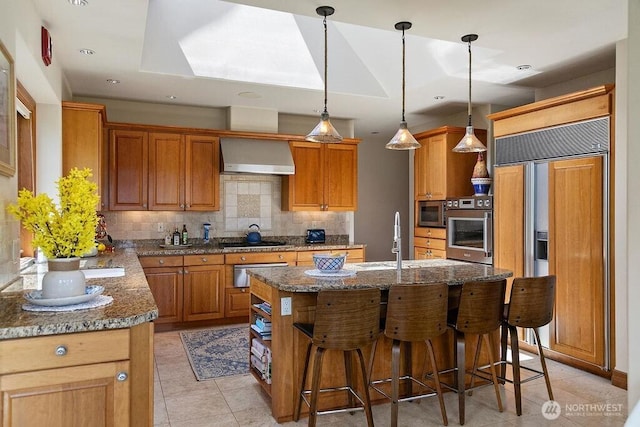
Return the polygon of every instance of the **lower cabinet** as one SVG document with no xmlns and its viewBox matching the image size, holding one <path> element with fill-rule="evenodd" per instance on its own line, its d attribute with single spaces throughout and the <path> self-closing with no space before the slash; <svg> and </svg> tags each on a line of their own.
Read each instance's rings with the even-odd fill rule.
<svg viewBox="0 0 640 427">
<path fill-rule="evenodd" d="M 172 256 L 160 257 L 141 257 L 140 262 L 143 267 L 148 284 L 158 306 L 159 316 L 155 323 L 173 323 L 220 319 L 224 317 L 224 255 L 207 255 Z"/>
<path fill-rule="evenodd" d="M 446 228 L 417 227 L 414 230 L 414 259 L 418 260 L 435 259 L 446 259 Z"/>
<path fill-rule="evenodd" d="M 232 288 L 225 288 L 225 317 L 229 317 L 248 316 L 250 304 L 250 293 L 249 288 Z"/>
<path fill-rule="evenodd" d="M 40 427 L 153 425 L 153 346 L 152 324 L 135 325 L 132 329 L 122 329 L 15 339 L 0 341 L 0 397 L 3 403 L 0 407 L 0 418 L 2 427 Z"/>
</svg>

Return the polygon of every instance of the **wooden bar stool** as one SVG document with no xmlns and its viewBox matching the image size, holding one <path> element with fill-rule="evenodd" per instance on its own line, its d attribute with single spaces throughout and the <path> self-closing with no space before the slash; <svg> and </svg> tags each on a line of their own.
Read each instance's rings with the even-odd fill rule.
<svg viewBox="0 0 640 427">
<path fill-rule="evenodd" d="M 308 426 L 315 426 L 317 415 L 347 411 L 364 410 L 368 426 L 373 426 L 373 419 L 371 409 L 367 374 L 362 349 L 376 341 L 379 334 L 380 308 L 380 289 L 355 289 L 351 290 L 323 290 L 318 292 L 315 319 L 313 324 L 293 323 L 310 341 L 307 348 L 305 363 L 294 414 L 295 422 L 299 419 L 303 399 L 310 408 Z M 346 386 L 320 389 L 323 358 L 325 350 L 343 350 L 346 379 Z M 349 407 L 318 411 L 319 392 L 347 391 Z M 351 363 L 353 352 L 357 355 L 360 367 L 360 374 L 363 384 L 361 396 L 353 388 Z M 311 356 L 312 345 L 316 347 L 314 356 L 310 390 L 304 390 Z M 359 406 L 355 402 L 354 398 L 358 400 Z"/>
<path fill-rule="evenodd" d="M 467 282 L 462 285 L 458 309 L 449 310 L 449 326 L 453 328 L 455 339 L 455 368 L 456 374 L 453 387 L 445 386 L 457 391 L 459 403 L 459 423 L 463 426 L 465 419 L 465 334 L 479 334 L 477 356 L 483 341 L 486 345 L 490 360 L 491 380 L 494 386 L 499 412 L 503 410 L 495 364 L 497 360 L 494 354 L 492 342 L 492 333 L 500 327 L 502 320 L 503 308 L 506 284 L 506 279 L 490 281 L 479 281 Z M 475 374 L 475 368 L 471 373 L 473 378 Z"/>
<path fill-rule="evenodd" d="M 439 402 L 444 425 L 448 425 L 448 421 L 440 384 L 434 351 L 431 339 L 439 336 L 447 331 L 447 315 L 448 285 L 444 283 L 430 284 L 393 285 L 389 290 L 384 335 L 392 340 L 392 378 L 369 381 L 372 388 L 391 400 L 391 426 L 397 426 L 398 418 L 398 402 L 407 401 L 438 395 Z M 411 342 L 425 342 L 433 372 L 435 390 L 411 375 Z M 401 398 L 399 396 L 400 380 L 409 381 L 410 388 L 412 381 L 420 385 L 428 393 L 414 394 L 409 388 L 409 395 Z M 400 376 L 401 343 L 408 343 L 405 352 L 409 373 Z M 374 343 L 370 361 L 369 376 L 371 374 L 376 351 L 376 343 Z M 380 385 L 390 381 L 392 385 L 390 395 L 383 390 Z M 424 364 L 420 379 L 424 378 Z"/>
<path fill-rule="evenodd" d="M 521 384 L 541 377 L 545 378 L 549 399 L 554 400 L 538 329 L 552 321 L 555 298 L 556 276 L 545 276 L 543 277 L 515 278 L 511 289 L 509 303 L 505 305 L 502 335 L 501 379 L 514 384 L 514 388 L 516 404 L 516 411 L 518 416 L 522 414 L 521 391 Z M 542 371 L 520 365 L 517 327 L 530 328 L 534 331 Z M 511 335 L 511 364 L 506 359 L 507 335 Z M 506 364 L 512 365 L 513 375 L 513 380 L 506 379 Z M 521 380 L 521 368 L 534 373 L 534 375 Z"/>
</svg>

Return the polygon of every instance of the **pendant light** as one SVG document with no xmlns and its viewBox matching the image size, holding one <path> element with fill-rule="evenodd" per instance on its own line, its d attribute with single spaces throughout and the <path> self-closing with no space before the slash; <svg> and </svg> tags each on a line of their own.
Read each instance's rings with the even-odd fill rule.
<svg viewBox="0 0 640 427">
<path fill-rule="evenodd" d="M 407 124 L 405 118 L 405 36 L 404 32 L 412 27 L 411 22 L 403 21 L 395 24 L 396 30 L 402 30 L 402 119 L 400 123 L 399 129 L 389 142 L 388 142 L 384 148 L 396 150 L 405 150 L 416 149 L 421 146 L 411 133 L 407 130 Z"/>
<path fill-rule="evenodd" d="M 324 109 L 321 115 L 321 119 L 319 123 L 305 138 L 308 141 L 322 143 L 340 143 L 343 139 L 331 123 L 329 119 L 329 114 L 327 108 L 327 23 L 326 17 L 333 15 L 335 9 L 330 6 L 321 6 L 316 9 L 317 14 L 324 17 L 323 21 L 324 31 L 324 42 L 325 47 L 324 52 Z"/>
<path fill-rule="evenodd" d="M 469 91 L 468 98 L 468 124 L 466 128 L 466 133 L 459 143 L 454 147 L 452 151 L 457 152 L 483 152 L 488 150 L 484 145 L 475 135 L 473 130 L 472 121 L 471 85 L 471 42 L 478 39 L 478 34 L 468 34 L 461 37 L 461 41 L 468 43 L 469 65 L 469 78 L 468 87 Z"/>
</svg>

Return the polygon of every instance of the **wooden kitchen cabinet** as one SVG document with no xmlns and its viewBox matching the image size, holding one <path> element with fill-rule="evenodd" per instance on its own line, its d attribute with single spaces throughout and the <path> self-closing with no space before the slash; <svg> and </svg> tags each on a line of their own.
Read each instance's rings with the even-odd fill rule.
<svg viewBox="0 0 640 427">
<path fill-rule="evenodd" d="M 0 341 L 0 396 L 3 403 L 0 407 L 0 418 L 4 427 L 31 427 L 48 426 L 55 427 L 78 426 L 106 426 L 153 425 L 152 324 L 148 323 L 124 329 L 56 335 Z"/>
<path fill-rule="evenodd" d="M 446 228 L 416 227 L 414 235 L 414 259 L 420 260 L 429 259 L 446 259 Z"/>
<path fill-rule="evenodd" d="M 93 175 L 91 181 L 97 184 L 100 197 L 100 205 L 96 210 L 105 210 L 108 206 L 108 183 L 107 146 L 103 137 L 103 127 L 106 120 L 106 111 L 103 105 L 62 101 L 62 169 L 65 176 L 74 166 L 80 169 L 91 168 Z"/>
<path fill-rule="evenodd" d="M 250 295 L 249 288 L 243 288 L 227 287 L 225 290 L 225 317 L 231 317 L 248 316 L 250 304 Z"/>
<path fill-rule="evenodd" d="M 473 188 L 470 181 L 477 158 L 477 153 L 456 153 L 451 151 L 465 134 L 465 128 L 445 126 L 416 134 L 415 138 L 422 144 L 414 153 L 414 186 L 415 200 L 444 200 L 449 197 L 464 196 L 470 196 L 474 194 Z M 475 129 L 475 134 L 486 145 L 486 131 L 481 129 Z"/>
<path fill-rule="evenodd" d="M 352 142 L 344 142 L 337 144 L 322 144 L 299 141 L 291 141 L 290 146 L 295 166 L 295 174 L 283 176 L 282 199 L 282 209 L 292 211 L 352 211 L 357 210 L 357 144 Z"/>
<path fill-rule="evenodd" d="M 115 210 L 201 211 L 215 211 L 220 209 L 219 178 L 220 158 L 218 137 L 207 135 L 188 134 L 175 132 L 154 132 L 152 128 L 141 130 L 132 130 L 122 126 L 110 131 L 110 209 Z"/>
<path fill-rule="evenodd" d="M 111 130 L 109 142 L 109 210 L 148 210 L 148 135 L 146 131 L 124 130 Z"/>
<path fill-rule="evenodd" d="M 223 255 L 185 255 L 187 256 L 147 257 L 141 257 L 140 262 L 143 267 L 148 284 L 158 307 L 159 316 L 156 320 L 157 324 L 168 323 L 175 324 L 185 322 L 219 319 L 224 317 L 224 274 Z"/>
</svg>

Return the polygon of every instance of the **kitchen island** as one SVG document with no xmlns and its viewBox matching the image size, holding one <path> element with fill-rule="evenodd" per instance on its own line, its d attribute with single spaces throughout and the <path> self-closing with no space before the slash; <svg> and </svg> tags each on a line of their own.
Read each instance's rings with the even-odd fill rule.
<svg viewBox="0 0 640 427">
<path fill-rule="evenodd" d="M 301 380 L 307 342 L 293 326 L 293 322 L 312 323 L 314 319 L 317 292 L 323 289 L 336 289 L 379 288 L 382 292 L 382 300 L 386 301 L 386 292 L 393 284 L 446 283 L 450 286 L 450 305 L 455 304 L 462 284 L 467 281 L 478 280 L 493 280 L 511 277 L 510 271 L 485 265 L 446 260 L 426 260 L 422 261 L 404 261 L 399 279 L 393 262 L 382 262 L 346 264 L 342 275 L 353 274 L 347 278 L 334 275 L 327 277 L 312 277 L 305 273 L 311 267 L 293 267 L 277 269 L 250 269 L 251 280 L 252 324 L 260 317 L 271 321 L 271 335 L 264 338 L 252 328 L 250 332 L 252 340 L 268 349 L 271 360 L 270 373 L 266 375 L 253 367 L 251 371 L 271 398 L 272 415 L 279 422 L 292 420 L 297 391 Z M 344 380 L 344 363 L 340 353 L 328 351 L 324 365 L 323 384 L 342 384 Z M 454 367 L 453 340 L 449 332 L 433 340 L 439 370 Z M 372 379 L 386 378 L 390 376 L 390 361 L 377 355 L 373 370 Z M 420 371 L 424 353 L 420 343 L 412 347 L 411 370 L 415 373 Z M 467 368 L 471 365 L 476 346 L 477 336 L 466 336 Z M 391 341 L 382 336 L 378 345 L 379 353 L 390 356 Z M 325 399 L 325 407 L 342 405 L 342 395 L 333 399 Z M 372 402 L 384 401 L 381 395 L 372 393 Z M 487 356 L 483 351 L 480 357 L 485 360 Z M 383 302 L 381 317 L 385 314 Z M 307 410 L 303 404 L 303 413 Z"/>
<path fill-rule="evenodd" d="M 153 320 L 159 316 L 156 305 L 135 252 L 131 250 L 122 250 L 115 254 L 107 254 L 82 260 L 94 267 L 124 267 L 125 276 L 88 279 L 87 285 L 104 286 L 104 295 L 114 298 L 110 304 L 100 307 L 75 311 L 49 312 L 24 311 L 22 307 L 27 301 L 23 297 L 24 292 L 39 288 L 47 264 L 36 264 L 23 271 L 20 280 L 0 292 L 0 392 L 3 403 L 0 412 L 1 426 L 41 426 L 88 425 L 153 426 Z"/>
</svg>

